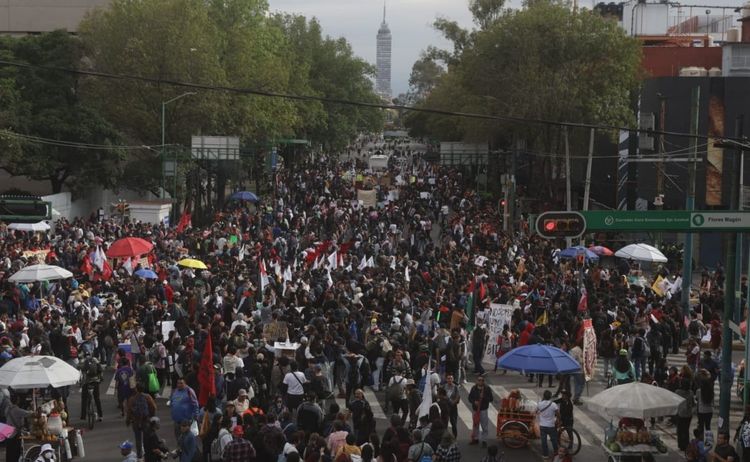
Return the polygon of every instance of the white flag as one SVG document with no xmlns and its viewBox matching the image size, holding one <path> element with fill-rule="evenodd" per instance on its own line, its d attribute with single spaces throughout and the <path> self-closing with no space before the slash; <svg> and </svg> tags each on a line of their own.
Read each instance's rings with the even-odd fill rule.
<svg viewBox="0 0 750 462">
<path fill-rule="evenodd" d="M 328 286 L 329 288 L 333 286 L 333 283 L 330 271 L 330 269 L 328 269 L 327 272 L 327 278 Z"/>
<path fill-rule="evenodd" d="M 128 273 L 128 274 L 132 276 L 133 272 L 133 266 L 131 257 L 128 257 L 124 262 L 122 266 Z"/>
<path fill-rule="evenodd" d="M 246 245 L 244 244 L 242 244 L 239 250 L 238 255 L 238 259 L 239 261 L 243 261 L 246 251 Z"/>
<path fill-rule="evenodd" d="M 328 263 L 329 269 L 336 269 L 338 266 L 338 261 L 337 252 L 335 251 L 330 255 L 328 257 Z"/>
<path fill-rule="evenodd" d="M 367 261 L 367 265 L 372 268 L 376 267 L 375 266 L 374 260 L 372 256 L 370 256 Z"/>
<path fill-rule="evenodd" d="M 269 283 L 269 279 L 267 274 L 265 262 L 261 259 L 259 262 L 261 292 L 265 292 L 265 288 Z"/>
<path fill-rule="evenodd" d="M 410 276 L 408 264 L 405 268 L 405 280 L 406 282 L 410 282 Z"/>
<path fill-rule="evenodd" d="M 345 269 L 346 272 L 352 272 L 352 265 L 350 262 L 347 267 Z"/>
<path fill-rule="evenodd" d="M 280 280 L 282 277 L 281 265 L 278 262 L 274 264 L 275 274 Z"/>
<path fill-rule="evenodd" d="M 396 268 L 396 258 L 395 256 L 391 256 L 390 267 L 393 270 L 397 269 Z"/>
<path fill-rule="evenodd" d="M 321 257 L 316 257 L 314 261 L 313 268 L 311 269 L 316 270 L 320 267 L 320 263 L 322 259 L 322 255 Z"/>
<path fill-rule="evenodd" d="M 283 280 L 291 282 L 293 277 L 292 276 L 292 272 L 290 267 L 288 265 L 287 267 L 284 271 L 283 276 Z"/>
<path fill-rule="evenodd" d="M 102 251 L 100 246 L 97 246 L 92 263 L 100 270 L 98 271 L 103 271 L 104 266 L 106 257 Z"/>
<path fill-rule="evenodd" d="M 423 397 L 418 411 L 418 415 L 420 418 L 423 416 L 429 415 L 429 411 L 432 406 L 432 394 L 431 379 L 432 371 L 426 371 L 425 383 L 423 391 Z"/>
<path fill-rule="evenodd" d="M 367 258 L 363 256 L 360 261 L 360 262 L 358 266 L 358 270 L 360 271 L 364 270 L 367 266 Z"/>
</svg>

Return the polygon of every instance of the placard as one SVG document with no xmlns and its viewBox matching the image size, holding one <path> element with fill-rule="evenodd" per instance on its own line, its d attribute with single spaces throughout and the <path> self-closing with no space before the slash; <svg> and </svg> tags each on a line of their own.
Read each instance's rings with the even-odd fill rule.
<svg viewBox="0 0 750 462">
<path fill-rule="evenodd" d="M 595 371 L 597 356 L 597 340 L 595 331 L 593 327 L 591 319 L 585 319 L 583 322 L 584 331 L 583 336 L 583 370 L 585 379 L 587 382 L 593 379 Z"/>
<path fill-rule="evenodd" d="M 494 366 L 497 359 L 497 351 L 499 347 L 497 343 L 497 338 L 501 335 L 504 325 L 510 326 L 514 309 L 513 305 L 508 305 L 491 303 L 489 309 L 485 310 L 485 321 L 487 324 L 487 330 L 489 337 L 485 350 L 483 362 Z"/>
</svg>

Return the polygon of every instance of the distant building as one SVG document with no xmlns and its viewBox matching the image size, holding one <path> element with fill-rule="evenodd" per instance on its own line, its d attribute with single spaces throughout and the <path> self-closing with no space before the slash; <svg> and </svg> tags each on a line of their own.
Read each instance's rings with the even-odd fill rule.
<svg viewBox="0 0 750 462">
<path fill-rule="evenodd" d="M 17 35 L 36 34 L 61 29 L 71 32 L 76 32 L 81 21 L 86 13 L 97 7 L 107 7 L 112 0 L 25 0 L 23 1 L 8 1 L 0 3 L 0 34 Z"/>
<path fill-rule="evenodd" d="M 391 83 L 391 58 L 392 38 L 390 30 L 386 22 L 386 11 L 384 4 L 383 15 L 383 20 L 377 33 L 376 64 L 377 72 L 375 90 L 384 99 L 390 100 L 392 96 Z"/>
</svg>

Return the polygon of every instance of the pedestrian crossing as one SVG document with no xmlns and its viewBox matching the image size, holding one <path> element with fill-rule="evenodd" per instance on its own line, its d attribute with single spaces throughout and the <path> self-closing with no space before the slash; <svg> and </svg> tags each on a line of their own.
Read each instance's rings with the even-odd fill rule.
<svg viewBox="0 0 750 462">
<path fill-rule="evenodd" d="M 536 382 L 530 383 L 512 371 L 505 375 L 489 373 L 487 383 L 493 394 L 493 400 L 488 410 L 488 433 L 490 441 L 495 440 L 497 420 L 502 398 L 508 396 L 511 390 L 518 389 L 529 401 L 538 402 L 540 398 Z M 605 430 L 610 424 L 611 419 L 591 411 L 585 406 L 575 406 L 574 412 L 575 426 L 581 437 L 581 444 L 586 447 L 598 446 L 604 439 Z M 472 406 L 468 399 L 468 395 L 474 384 L 471 380 L 461 385 L 460 400 L 457 410 L 459 425 L 470 432 L 473 426 L 473 415 Z M 376 392 L 365 386 L 364 391 L 366 401 L 370 406 L 377 421 L 387 420 L 385 397 L 385 391 Z M 677 446 L 675 428 L 668 425 L 666 420 L 656 423 L 655 428 L 661 435 L 663 443 L 672 451 L 680 452 Z M 742 401 L 734 394 L 736 379 L 732 385 L 732 394 L 730 414 L 730 425 L 734 426 L 741 420 L 743 412 Z M 594 377 L 587 387 L 599 389 L 606 387 L 606 380 L 604 376 L 604 361 L 598 358 Z M 668 365 L 680 368 L 687 363 L 684 354 L 668 355 Z M 720 393 L 720 386 L 717 379 L 715 386 L 715 400 L 713 426 L 717 426 L 718 414 L 718 404 Z M 170 397 L 172 389 L 168 384 L 156 398 L 166 400 Z M 346 399 L 336 395 L 329 402 L 335 401 L 342 410 L 347 407 Z M 113 377 L 106 392 L 107 395 L 115 395 L 115 382 Z M 589 395 L 585 389 L 582 399 L 584 402 Z"/>
</svg>

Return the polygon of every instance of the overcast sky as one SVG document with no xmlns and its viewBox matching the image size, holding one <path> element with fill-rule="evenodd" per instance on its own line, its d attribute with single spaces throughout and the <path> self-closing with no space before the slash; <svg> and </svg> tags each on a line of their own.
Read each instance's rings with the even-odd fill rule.
<svg viewBox="0 0 750 462">
<path fill-rule="evenodd" d="M 392 88 L 394 97 L 408 89 L 408 80 L 412 65 L 427 46 L 433 45 L 448 49 L 449 44 L 430 26 L 436 17 L 445 17 L 459 22 L 462 26 L 470 28 L 472 23 L 466 0 L 387 0 L 387 21 L 392 34 Z M 383 0 L 269 0 L 271 11 L 282 11 L 301 14 L 308 17 L 314 16 L 318 18 L 325 34 L 335 37 L 345 37 L 351 44 L 355 53 L 367 61 L 374 64 L 376 51 L 376 34 L 382 20 L 383 8 Z"/>
</svg>

